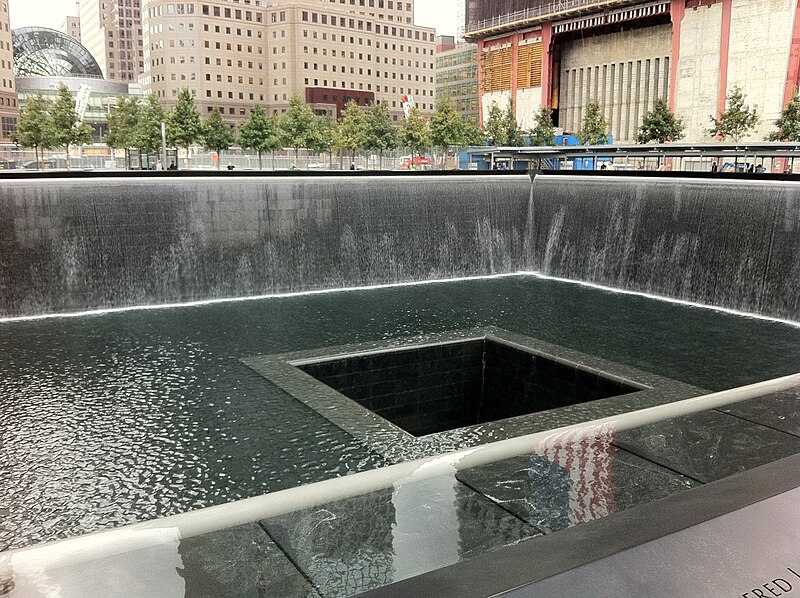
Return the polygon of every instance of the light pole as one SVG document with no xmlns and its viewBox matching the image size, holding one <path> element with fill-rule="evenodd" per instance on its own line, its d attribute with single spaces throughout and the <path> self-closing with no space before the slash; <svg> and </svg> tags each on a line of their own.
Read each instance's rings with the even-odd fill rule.
<svg viewBox="0 0 800 598">
<path fill-rule="evenodd" d="M 166 153 L 166 123 L 162 121 L 161 126 L 162 148 L 162 158 L 161 162 L 163 171 L 167 169 L 166 161 L 167 160 Z"/>
</svg>

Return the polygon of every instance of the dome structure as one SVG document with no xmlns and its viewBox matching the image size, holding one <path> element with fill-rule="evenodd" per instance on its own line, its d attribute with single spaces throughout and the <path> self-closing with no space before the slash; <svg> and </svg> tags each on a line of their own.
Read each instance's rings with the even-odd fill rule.
<svg viewBox="0 0 800 598">
<path fill-rule="evenodd" d="M 16 77 L 66 77 L 103 78 L 102 71 L 92 54 L 77 40 L 59 31 L 41 27 L 26 27 L 12 30 L 14 73 Z"/>
</svg>

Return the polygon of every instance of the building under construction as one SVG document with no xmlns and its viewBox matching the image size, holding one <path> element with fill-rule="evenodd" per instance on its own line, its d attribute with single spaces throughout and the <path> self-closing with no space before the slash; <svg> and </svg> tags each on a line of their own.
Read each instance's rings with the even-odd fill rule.
<svg viewBox="0 0 800 598">
<path fill-rule="evenodd" d="M 466 0 L 465 38 L 478 43 L 481 115 L 485 119 L 492 104 L 508 105 L 512 101 L 520 124 L 528 128 L 541 105 L 553 108 L 556 125 L 570 132 L 579 129 L 588 102 L 599 101 L 616 141 L 634 141 L 643 118 L 658 98 L 664 98 L 684 123 L 686 139 L 692 143 L 710 139 L 710 118 L 725 110 L 726 96 L 734 86 L 743 89 L 746 105 L 757 107 L 760 121 L 750 138 L 763 139 L 774 127 L 774 122 L 797 86 L 800 66 L 800 0 Z"/>
</svg>

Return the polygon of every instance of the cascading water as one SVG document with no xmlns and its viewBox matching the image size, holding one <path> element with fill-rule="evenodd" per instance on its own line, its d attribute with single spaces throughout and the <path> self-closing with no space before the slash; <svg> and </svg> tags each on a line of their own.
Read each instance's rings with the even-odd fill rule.
<svg viewBox="0 0 800 598">
<path fill-rule="evenodd" d="M 646 292 L 694 302 L 791 319 L 800 317 L 800 186 L 795 182 L 666 178 L 650 179 L 611 177 L 550 176 L 535 176 L 533 187 L 536 221 L 527 226 L 526 247 L 534 247 L 529 268 L 547 275 L 591 282 L 628 290 Z"/>
<path fill-rule="evenodd" d="M 522 244 L 530 184 L 527 175 L 472 177 L 420 177 L 296 178 L 97 179 L 84 186 L 73 180 L 7 180 L 0 189 L 0 250 L 0 315 L 8 316 L 187 301 L 515 272 L 521 270 L 525 261 Z"/>
</svg>

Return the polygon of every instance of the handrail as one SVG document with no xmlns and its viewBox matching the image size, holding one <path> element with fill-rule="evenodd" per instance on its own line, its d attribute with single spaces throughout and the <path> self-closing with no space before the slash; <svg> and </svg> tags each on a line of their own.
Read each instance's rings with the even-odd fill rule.
<svg viewBox="0 0 800 598">
<path fill-rule="evenodd" d="M 606 435 L 672 418 L 691 414 L 790 389 L 800 385 L 800 373 L 767 381 L 591 421 L 500 441 L 451 453 L 400 463 L 251 498 L 78 537 L 0 553 L 0 564 L 43 567 L 52 570 L 134 550 L 176 541 L 356 496 L 417 481 L 522 455 L 528 455 L 543 448 L 575 443 L 582 439 Z"/>
</svg>

